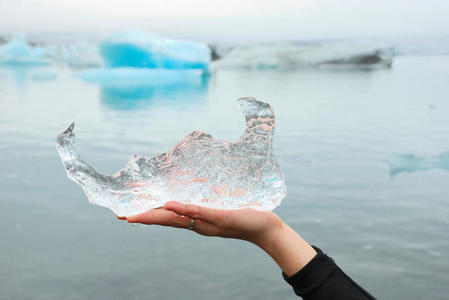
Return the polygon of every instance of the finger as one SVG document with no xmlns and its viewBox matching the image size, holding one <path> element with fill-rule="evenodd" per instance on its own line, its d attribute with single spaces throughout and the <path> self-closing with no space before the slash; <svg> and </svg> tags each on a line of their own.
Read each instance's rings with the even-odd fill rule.
<svg viewBox="0 0 449 300">
<path fill-rule="evenodd" d="M 153 209 L 137 215 L 127 217 L 128 223 L 140 223 L 150 225 L 157 225 L 179 227 L 188 227 L 190 220 L 175 213 L 171 211 L 163 209 Z"/>
<path fill-rule="evenodd" d="M 125 220 L 128 218 L 124 216 L 117 216 L 117 219 L 121 220 Z"/>
<path fill-rule="evenodd" d="M 199 206 L 190 204 L 183 204 L 179 202 L 173 201 L 169 201 L 164 205 L 164 209 L 175 212 L 179 215 L 184 215 L 194 219 L 200 219 L 208 222 L 213 223 L 217 221 L 217 219 L 221 218 L 221 214 L 219 210 Z"/>
<path fill-rule="evenodd" d="M 219 231 L 215 226 L 210 223 L 207 222 L 199 219 L 195 219 L 195 222 L 193 227 L 192 230 L 193 231 L 199 234 L 207 236 L 218 236 L 220 232 Z"/>
</svg>

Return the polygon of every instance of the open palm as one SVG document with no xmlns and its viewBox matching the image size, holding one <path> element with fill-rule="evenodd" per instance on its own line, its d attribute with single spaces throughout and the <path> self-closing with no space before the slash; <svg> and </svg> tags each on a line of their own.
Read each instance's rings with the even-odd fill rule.
<svg viewBox="0 0 449 300">
<path fill-rule="evenodd" d="M 170 201 L 165 204 L 164 207 L 153 209 L 137 215 L 129 217 L 118 217 L 124 219 L 131 223 L 139 223 L 151 225 L 158 225 L 185 228 L 189 226 L 191 219 L 195 220 L 193 230 L 201 235 L 210 236 L 216 236 L 246 240 L 258 244 L 277 229 L 282 222 L 278 216 L 271 212 L 267 211 L 260 211 L 249 208 L 230 210 L 208 208 L 195 205 L 178 203 L 180 202 Z"/>
</svg>

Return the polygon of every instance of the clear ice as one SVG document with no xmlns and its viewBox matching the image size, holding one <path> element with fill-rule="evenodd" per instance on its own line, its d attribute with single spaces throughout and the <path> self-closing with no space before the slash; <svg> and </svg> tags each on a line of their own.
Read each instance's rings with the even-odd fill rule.
<svg viewBox="0 0 449 300">
<path fill-rule="evenodd" d="M 162 206 L 170 200 L 216 208 L 231 209 L 250 207 L 262 210 L 271 210 L 278 206 L 286 195 L 286 188 L 281 170 L 275 158 L 272 146 L 275 124 L 274 114 L 270 105 L 251 98 L 240 98 L 238 103 L 245 116 L 247 127 L 238 141 L 234 143 L 214 139 L 211 135 L 198 131 L 192 132 L 167 152 L 151 158 L 147 158 L 133 155 L 125 167 L 113 176 L 103 175 L 81 160 L 74 146 L 75 136 L 73 131 L 74 123 L 68 129 L 57 137 L 57 149 L 69 178 L 81 186 L 91 203 L 110 208 L 117 216 L 129 216 Z"/>
</svg>

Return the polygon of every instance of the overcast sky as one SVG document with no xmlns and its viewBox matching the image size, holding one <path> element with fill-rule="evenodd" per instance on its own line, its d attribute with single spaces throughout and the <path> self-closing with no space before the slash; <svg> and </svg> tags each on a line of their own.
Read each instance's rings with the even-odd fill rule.
<svg viewBox="0 0 449 300">
<path fill-rule="evenodd" d="M 449 0 L 269 0 L 252 1 L 246 0 L 88 0 L 0 0 L 0 33 L 23 32 L 27 33 L 46 32 L 105 32 L 130 29 L 141 29 L 175 37 L 191 38 L 201 40 L 269 40 L 362 37 L 385 36 L 408 36 L 449 35 Z"/>
</svg>

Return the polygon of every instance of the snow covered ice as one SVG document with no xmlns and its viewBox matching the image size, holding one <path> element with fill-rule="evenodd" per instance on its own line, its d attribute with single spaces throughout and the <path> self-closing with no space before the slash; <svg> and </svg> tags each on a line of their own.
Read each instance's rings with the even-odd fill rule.
<svg viewBox="0 0 449 300">
<path fill-rule="evenodd" d="M 57 137 L 57 149 L 69 178 L 81 186 L 91 203 L 110 208 L 117 216 L 129 216 L 162 206 L 168 201 L 172 200 L 215 208 L 231 209 L 249 207 L 265 210 L 271 210 L 278 206 L 286 195 L 286 188 L 282 173 L 274 155 L 272 144 L 275 126 L 274 114 L 270 105 L 251 98 L 240 98 L 238 103 L 245 116 L 247 127 L 238 141 L 234 143 L 213 139 L 211 135 L 197 131 L 192 132 L 167 152 L 151 158 L 132 156 L 125 168 L 112 176 L 103 175 L 81 160 L 74 146 L 74 123 L 64 132 Z"/>
</svg>

